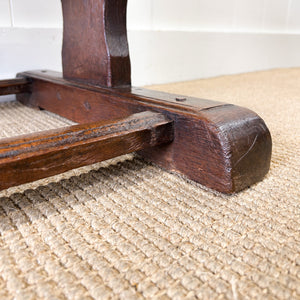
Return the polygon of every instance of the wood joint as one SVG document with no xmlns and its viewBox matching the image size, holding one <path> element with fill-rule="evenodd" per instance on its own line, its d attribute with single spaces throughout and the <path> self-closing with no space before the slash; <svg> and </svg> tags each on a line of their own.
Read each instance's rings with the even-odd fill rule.
<svg viewBox="0 0 300 300">
<path fill-rule="evenodd" d="M 62 0 L 64 23 L 62 58 L 63 64 L 63 73 L 48 71 L 29 71 L 18 74 L 16 79 L 0 82 L 0 95 L 16 94 L 19 101 L 28 106 L 46 109 L 81 124 L 76 126 L 49 132 L 6 140 L 0 142 L 0 188 L 4 188 L 25 182 L 29 178 L 33 180 L 56 174 L 55 168 L 60 172 L 83 165 L 89 164 L 129 152 L 136 151 L 146 159 L 170 171 L 181 174 L 208 187 L 224 193 L 232 193 L 237 192 L 263 179 L 269 169 L 272 149 L 271 135 L 264 121 L 255 113 L 245 108 L 220 102 L 135 88 L 131 86 L 130 63 L 126 27 L 126 10 L 127 0 Z M 113 128 L 117 130 L 114 134 L 107 128 Z M 63 143 L 69 145 L 65 149 Z"/>
<path fill-rule="evenodd" d="M 119 119 L 107 122 L 97 122 L 80 125 L 75 125 L 53 130 L 46 131 L 0 140 L 0 190 L 13 186 L 54 175 L 79 167 L 91 164 L 112 158 L 121 155 L 171 142 L 173 138 L 173 122 L 169 120 L 162 114 L 150 112 L 144 112 L 135 114 L 123 119 Z"/>
</svg>

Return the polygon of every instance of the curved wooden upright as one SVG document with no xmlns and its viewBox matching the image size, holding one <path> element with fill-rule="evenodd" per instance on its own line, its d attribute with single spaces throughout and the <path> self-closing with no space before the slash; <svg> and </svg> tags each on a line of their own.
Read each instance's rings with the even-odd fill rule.
<svg viewBox="0 0 300 300">
<path fill-rule="evenodd" d="M 130 86 L 131 82 L 130 59 L 127 39 L 126 18 L 126 14 L 127 0 L 87 0 L 83 1 L 73 0 L 62 0 L 63 18 L 64 19 L 62 57 L 63 74 L 64 78 L 95 85 L 111 87 Z"/>
</svg>

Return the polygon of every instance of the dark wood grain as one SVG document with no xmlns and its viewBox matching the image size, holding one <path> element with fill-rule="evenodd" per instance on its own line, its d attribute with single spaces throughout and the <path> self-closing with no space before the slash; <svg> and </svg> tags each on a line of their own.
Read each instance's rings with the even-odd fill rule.
<svg viewBox="0 0 300 300">
<path fill-rule="evenodd" d="M 245 108 L 219 102 L 156 92 L 138 88 L 103 88 L 81 84 L 66 80 L 59 74 L 47 71 L 46 73 L 36 72 L 27 72 L 19 75 L 32 80 L 32 94 L 17 95 L 20 102 L 30 106 L 41 107 L 77 122 L 81 123 L 125 117 L 131 114 L 147 110 L 162 113 L 174 122 L 175 134 L 173 143 L 167 145 L 154 147 L 139 153 L 144 157 L 168 170 L 182 174 L 189 178 L 206 186 L 224 193 L 231 193 L 239 191 L 262 179 L 269 170 L 272 144 L 269 130 L 262 119 L 255 113 Z"/>
<path fill-rule="evenodd" d="M 73 126 L 0 140 L 0 190 L 10 187 L 50 176 L 64 172 L 71 169 L 101 161 L 120 155 L 170 142 L 173 140 L 173 122 L 169 120 L 162 114 L 150 112 L 142 112 L 125 118 L 108 122 L 100 122 Z"/>
<path fill-rule="evenodd" d="M 90 84 L 112 87 L 127 86 L 131 84 L 130 62 L 127 38 L 126 21 L 126 12 L 127 0 L 88 0 L 82 1 L 66 0 L 62 0 L 63 16 L 64 23 L 63 32 L 63 44 L 62 55 L 63 73 L 64 77 L 73 80 Z"/>
<path fill-rule="evenodd" d="M 26 92 L 30 92 L 31 84 L 30 86 L 30 81 L 24 78 L 18 78 L 14 79 L 0 80 L 0 96 L 4 95 L 17 94 Z"/>
<path fill-rule="evenodd" d="M 138 152 L 145 158 L 167 169 L 181 174 L 206 186 L 225 193 L 231 193 L 239 191 L 262 179 L 269 170 L 272 144 L 270 133 L 263 120 L 255 113 L 247 109 L 225 103 L 157 92 L 131 87 L 130 72 L 130 64 L 126 28 L 126 10 L 127 0 L 62 0 L 64 23 L 62 58 L 63 64 L 63 75 L 49 71 L 20 73 L 19 77 L 31 82 L 31 90 L 17 96 L 18 100 L 29 106 L 43 108 L 80 123 L 95 122 L 117 118 L 124 118 L 132 114 L 148 110 L 163 114 L 169 119 L 174 121 L 174 142 L 167 144 L 154 146 Z M 123 141 L 119 140 L 106 152 L 109 157 L 117 155 Z M 27 166 L 38 164 L 42 167 L 37 153 L 33 153 Z M 43 162 L 45 173 L 52 175 L 52 165 L 47 164 L 47 159 Z M 97 155 L 96 149 L 87 149 L 87 156 Z M 78 138 L 74 138 L 69 145 L 76 145 Z M 8 174 L 10 182 L 14 177 Z"/>
</svg>

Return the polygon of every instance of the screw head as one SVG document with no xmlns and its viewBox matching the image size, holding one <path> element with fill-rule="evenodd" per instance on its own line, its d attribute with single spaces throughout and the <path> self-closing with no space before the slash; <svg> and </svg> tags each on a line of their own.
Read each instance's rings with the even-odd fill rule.
<svg viewBox="0 0 300 300">
<path fill-rule="evenodd" d="M 176 97 L 175 101 L 176 100 L 178 102 L 184 102 L 188 99 L 187 98 L 183 97 Z"/>
<path fill-rule="evenodd" d="M 91 106 L 89 102 L 87 101 L 85 101 L 84 104 L 84 106 L 88 112 L 91 108 Z"/>
</svg>

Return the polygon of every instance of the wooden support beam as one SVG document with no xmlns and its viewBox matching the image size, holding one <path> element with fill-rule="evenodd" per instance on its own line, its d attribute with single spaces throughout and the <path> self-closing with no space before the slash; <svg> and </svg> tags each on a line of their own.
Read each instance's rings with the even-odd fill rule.
<svg viewBox="0 0 300 300">
<path fill-rule="evenodd" d="M 237 192 L 261 180 L 269 170 L 272 145 L 270 133 L 263 120 L 256 114 L 248 109 L 220 102 L 158 92 L 133 87 L 121 88 L 105 88 L 77 83 L 73 81 L 65 80 L 60 73 L 48 71 L 44 72 L 35 71 L 18 74 L 32 81 L 32 93 L 18 95 L 18 100 L 27 105 L 46 109 L 79 123 L 83 123 L 125 117 L 131 114 L 147 110 L 162 113 L 174 122 L 174 143 L 155 147 L 139 152 L 143 157 L 168 170 L 185 175 L 186 177 L 218 191 L 225 193 Z"/>
<path fill-rule="evenodd" d="M 105 149 L 104 159 L 132 151 L 138 151 L 145 158 L 168 170 L 181 174 L 208 187 L 224 193 L 238 192 L 262 179 L 269 170 L 272 146 L 271 135 L 264 121 L 256 114 L 248 109 L 220 102 L 150 91 L 131 87 L 131 76 L 126 27 L 126 10 L 127 0 L 62 0 L 64 23 L 62 58 L 63 74 L 47 71 L 25 72 L 18 75 L 24 84 L 10 88 L 2 86 L 2 93 L 15 91 L 20 102 L 33 107 L 44 108 L 81 124 L 119 118 L 126 118 L 130 115 L 144 111 L 150 111 L 162 114 L 174 122 L 174 142 L 167 144 L 154 144 L 147 142 L 141 147 L 122 147 L 126 135 L 122 131 L 116 143 L 111 143 L 111 147 Z M 64 138 L 59 132 L 42 135 L 46 142 L 43 147 L 50 145 L 51 153 L 40 147 L 32 137 L 25 138 L 27 144 L 24 149 L 22 142 L 17 139 L 4 142 L 4 157 L 0 166 L 0 186 L 5 187 L 59 173 L 69 168 L 91 163 L 103 158 L 100 150 L 104 142 L 92 143 L 90 136 L 83 144 L 80 137 L 68 138 L 68 150 L 64 150 Z M 8 143 L 16 144 L 14 150 L 10 150 Z M 17 159 L 20 152 L 25 161 Z M 82 130 L 78 128 L 74 132 Z"/>
<path fill-rule="evenodd" d="M 123 119 L 114 120 L 109 122 L 100 122 L 73 126 L 5 139 L 0 140 L 0 190 L 13 186 L 25 183 L 61 173 L 71 169 L 99 162 L 110 158 L 170 142 L 173 140 L 173 122 L 169 120 L 161 114 L 150 112 L 142 112 Z"/>
<path fill-rule="evenodd" d="M 30 88 L 31 86 L 30 81 L 24 78 L 18 78 L 14 79 L 0 80 L 0 96 L 4 95 L 15 94 L 30 92 Z"/>
</svg>

